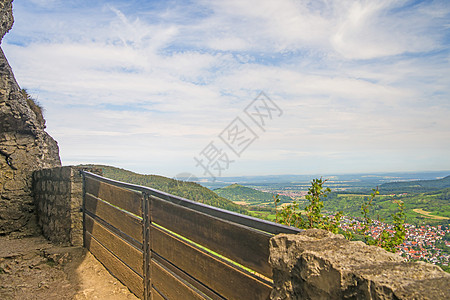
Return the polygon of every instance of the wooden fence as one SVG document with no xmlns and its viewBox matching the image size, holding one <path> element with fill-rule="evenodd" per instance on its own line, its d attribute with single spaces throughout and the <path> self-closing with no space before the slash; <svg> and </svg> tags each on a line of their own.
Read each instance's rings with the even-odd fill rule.
<svg viewBox="0 0 450 300">
<path fill-rule="evenodd" d="M 216 208 L 149 188 L 111 180 L 88 172 L 82 172 L 84 177 L 84 245 L 108 270 L 141 299 L 268 299 L 272 288 L 272 270 L 268 262 L 269 254 L 269 239 L 276 233 L 298 233 L 297 229 Z"/>
</svg>

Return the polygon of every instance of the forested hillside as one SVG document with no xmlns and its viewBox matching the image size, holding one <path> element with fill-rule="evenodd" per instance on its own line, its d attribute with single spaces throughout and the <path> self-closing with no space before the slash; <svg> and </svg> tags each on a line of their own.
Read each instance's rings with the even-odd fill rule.
<svg viewBox="0 0 450 300">
<path fill-rule="evenodd" d="M 380 185 L 379 189 L 380 193 L 384 194 L 395 193 L 421 193 L 434 191 L 439 190 L 446 188 L 450 188 L 450 176 L 447 176 L 441 179 L 431 180 L 423 180 L 400 182 L 395 182 L 385 183 Z"/>
<path fill-rule="evenodd" d="M 196 183 L 180 181 L 156 175 L 143 175 L 119 168 L 102 165 L 89 165 L 103 170 L 103 176 L 115 180 L 153 188 L 162 191 L 191 200 L 197 201 L 202 203 L 236 212 L 248 214 L 248 212 L 246 208 L 236 204 L 231 201 L 219 196 L 212 191 Z"/>
</svg>

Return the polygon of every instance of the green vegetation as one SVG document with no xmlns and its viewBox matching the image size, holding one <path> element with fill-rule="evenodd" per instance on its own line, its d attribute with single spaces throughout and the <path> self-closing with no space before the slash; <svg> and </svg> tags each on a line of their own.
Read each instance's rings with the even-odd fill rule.
<svg viewBox="0 0 450 300">
<path fill-rule="evenodd" d="M 34 113 L 39 123 L 43 126 L 45 125 L 45 120 L 43 116 L 43 107 L 38 103 L 36 99 L 35 99 L 28 93 L 26 89 L 21 89 L 21 93 L 26 100 L 28 105 Z"/>
<path fill-rule="evenodd" d="M 363 226 L 362 229 L 353 230 L 351 229 L 344 230 L 340 229 L 341 223 L 342 211 L 337 212 L 334 216 L 330 217 L 322 214 L 322 209 L 324 206 L 323 198 L 324 200 L 332 190 L 323 186 L 326 181 L 321 178 L 312 180 L 311 185 L 305 198 L 310 202 L 306 205 L 303 216 L 298 203 L 294 203 L 277 210 L 276 219 L 279 223 L 297 227 L 303 229 L 309 229 L 314 228 L 323 229 L 335 233 L 342 232 L 350 240 L 353 236 L 353 232 L 363 236 L 365 242 L 370 245 L 376 245 L 390 252 L 395 252 L 395 247 L 403 243 L 406 232 L 404 225 L 405 221 L 405 216 L 403 203 L 397 202 L 399 208 L 397 212 L 392 215 L 394 226 L 393 234 L 385 230 L 376 238 L 371 237 L 367 233 L 372 222 L 371 218 L 369 218 L 369 212 L 372 207 L 375 196 L 379 194 L 378 188 L 373 190 L 371 197 L 363 202 L 360 207 L 363 218 L 362 222 Z M 279 202 L 279 197 L 274 197 L 276 206 Z"/>
<path fill-rule="evenodd" d="M 446 265 L 438 264 L 437 265 L 442 268 L 445 272 L 450 273 L 450 266 Z"/>
<path fill-rule="evenodd" d="M 233 184 L 228 186 L 214 190 L 218 195 L 227 199 L 231 200 L 235 203 L 240 205 L 244 205 L 249 209 L 249 214 L 255 217 L 262 219 L 271 221 L 275 221 L 276 217 L 276 212 L 273 200 L 274 193 L 268 192 L 264 192 L 237 184 Z M 288 204 L 292 202 L 292 198 L 285 196 L 279 196 L 280 203 Z"/>
<path fill-rule="evenodd" d="M 295 201 L 290 205 L 285 206 L 276 212 L 276 221 L 279 223 L 304 229 L 318 228 L 326 230 L 334 233 L 338 233 L 342 212 L 339 212 L 331 218 L 322 214 L 321 212 L 324 205 L 323 200 L 331 190 L 323 186 L 326 181 L 321 178 L 319 179 L 313 179 L 311 185 L 305 198 L 309 201 L 309 204 L 305 206 L 304 213 L 305 217 L 302 216 L 302 212 L 299 207 L 299 203 Z M 278 195 L 275 198 L 275 203 L 277 206 L 280 201 Z"/>
<path fill-rule="evenodd" d="M 229 200 L 219 196 L 212 191 L 194 182 L 190 182 L 180 181 L 156 175 L 145 175 L 139 174 L 123 169 L 110 166 L 98 165 L 86 165 L 88 166 L 102 169 L 103 173 L 103 176 L 111 179 L 134 184 L 149 187 L 181 197 L 231 211 L 252 215 L 245 207 L 238 205 Z"/>
<path fill-rule="evenodd" d="M 213 190 L 220 196 L 243 205 L 256 206 L 260 206 L 273 207 L 273 193 L 264 192 L 237 184 L 233 184 L 225 187 Z M 280 196 L 280 203 L 288 203 L 292 202 L 292 198 L 285 196 Z"/>
<path fill-rule="evenodd" d="M 396 191 L 389 195 L 379 195 L 373 201 L 372 208 L 368 214 L 371 219 L 382 219 L 391 224 L 394 220 L 391 215 L 398 207 L 397 201 L 402 200 L 404 207 L 404 211 L 407 223 L 418 225 L 426 224 L 433 225 L 446 224 L 450 223 L 450 187 L 445 189 L 424 193 L 400 194 Z M 345 211 L 346 215 L 356 217 L 360 216 L 360 205 L 368 195 L 364 194 L 352 194 L 340 192 L 331 192 L 324 204 L 325 211 Z"/>
<path fill-rule="evenodd" d="M 232 185 L 212 191 L 196 183 L 179 181 L 155 175 L 142 175 L 125 170 L 108 166 L 96 166 L 102 169 L 105 177 L 117 180 L 150 187 L 182 197 L 217 207 L 254 216 L 263 219 L 274 221 L 276 218 L 272 193 L 263 192 L 237 184 Z M 402 208 L 406 218 L 406 222 L 410 224 L 421 225 L 425 224 L 434 225 L 450 224 L 450 188 L 418 193 L 406 193 L 403 188 L 399 190 L 390 189 L 389 195 L 381 192 L 372 201 L 367 217 L 371 219 L 378 219 L 388 223 L 394 223 L 393 213 L 399 210 L 399 199 L 403 203 Z M 362 217 L 361 206 L 370 195 L 370 193 L 340 191 L 336 192 L 327 192 L 327 197 L 322 197 L 323 204 L 322 211 L 329 215 L 342 211 L 348 216 L 357 218 Z M 413 185 L 419 184 L 429 189 L 433 189 L 446 185 L 450 176 L 437 180 L 426 180 L 416 181 Z M 292 200 L 286 196 L 280 196 L 278 205 L 286 206 Z M 295 203 L 303 209 L 310 201 L 306 199 L 298 198 Z M 407 182 L 401 182 L 394 185 L 402 186 Z M 235 201 L 246 206 L 239 205 L 233 202 Z"/>
<path fill-rule="evenodd" d="M 410 224 L 419 225 L 439 225 L 450 224 L 450 175 L 443 178 L 435 180 L 421 180 L 386 183 L 380 185 L 379 194 L 373 201 L 373 205 L 368 213 L 368 217 L 372 219 L 380 219 L 387 223 L 393 223 L 394 220 L 392 214 L 399 209 L 398 201 L 403 202 L 403 211 L 406 217 L 406 222 Z M 370 196 L 370 190 L 366 187 L 375 181 L 370 180 L 362 182 L 357 186 L 352 185 L 348 186 L 351 182 L 350 176 L 340 183 L 334 179 L 331 181 L 327 181 L 327 186 L 333 189 L 333 192 L 329 193 L 327 198 L 323 199 L 323 211 L 328 214 L 332 214 L 339 211 L 344 211 L 347 216 L 354 217 L 361 217 L 360 205 Z M 250 187 L 256 187 L 259 189 L 269 190 L 273 193 L 280 191 L 286 191 L 298 193 L 306 189 L 309 184 L 291 182 L 287 183 L 270 184 L 266 183 L 254 184 L 245 184 Z M 261 200 L 262 198 L 248 196 L 244 193 L 253 193 L 252 190 L 239 189 L 240 193 L 236 200 L 242 199 L 249 202 L 252 208 L 259 206 L 267 206 L 267 199 Z M 296 196 L 295 200 L 302 208 L 309 203 L 303 196 Z M 272 220 L 270 211 L 258 213 L 264 218 Z M 233 196 L 225 195 L 224 197 L 229 199 Z M 282 198 L 281 203 L 285 202 Z M 420 177 L 419 173 L 416 177 Z"/>
<path fill-rule="evenodd" d="M 102 169 L 105 177 L 117 180 L 150 187 L 182 197 L 217 207 L 272 221 L 276 219 L 273 198 L 273 193 L 263 192 L 237 184 L 232 185 L 212 191 L 196 183 L 179 181 L 155 175 L 142 175 L 125 170 L 108 166 L 96 166 Z M 427 224 L 431 225 L 450 224 L 450 188 L 443 189 L 420 193 L 406 193 L 401 190 L 391 190 L 389 194 L 380 192 L 372 201 L 370 209 L 367 213 L 367 218 L 383 220 L 388 223 L 394 223 L 393 213 L 399 210 L 398 200 L 401 200 L 407 223 L 418 225 Z M 322 211 L 329 215 L 342 211 L 348 216 L 357 218 L 361 217 L 361 205 L 370 195 L 369 193 L 340 191 L 326 193 L 328 197 L 322 197 L 323 204 Z M 418 181 L 423 187 L 434 188 L 445 185 L 450 176 L 438 180 Z M 310 202 L 302 197 L 296 200 L 295 204 L 303 209 Z M 292 201 L 288 196 L 280 196 L 278 205 L 285 206 Z M 407 184 L 404 182 L 394 184 Z"/>
<path fill-rule="evenodd" d="M 423 193 L 441 190 L 446 188 L 450 188 L 450 176 L 447 176 L 441 179 L 431 180 L 422 180 L 402 182 L 395 182 L 385 183 L 381 185 L 379 189 L 381 194 L 398 193 Z"/>
<path fill-rule="evenodd" d="M 395 252 L 395 247 L 402 244 L 404 241 L 406 236 L 405 221 L 404 204 L 400 201 L 395 201 L 398 205 L 398 211 L 391 215 L 393 222 L 394 226 L 393 233 L 388 232 L 385 228 L 379 235 L 380 236 L 375 239 L 368 235 L 367 232 L 372 221 L 368 216 L 369 212 L 372 207 L 372 202 L 379 193 L 378 188 L 374 189 L 369 200 L 364 202 L 361 206 L 361 212 L 363 216 L 363 223 L 364 225 L 362 230 L 356 230 L 356 232 L 364 237 L 364 242 L 369 245 L 375 245 L 380 247 L 386 250 L 391 252 Z"/>
<path fill-rule="evenodd" d="M 257 218 L 266 220 L 274 222 L 276 221 L 276 216 L 275 209 L 270 209 L 272 210 L 259 210 L 261 211 L 255 210 L 249 210 L 250 214 L 251 215 Z"/>
</svg>

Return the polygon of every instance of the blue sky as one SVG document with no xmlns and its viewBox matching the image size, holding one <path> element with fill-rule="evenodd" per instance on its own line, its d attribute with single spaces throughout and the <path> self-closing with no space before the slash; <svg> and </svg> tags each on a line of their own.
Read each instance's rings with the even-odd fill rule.
<svg viewBox="0 0 450 300">
<path fill-rule="evenodd" d="M 446 1 L 321 1 L 264 1 L 102 1 L 14 0 L 15 27 L 3 38 L 2 46 L 20 85 L 28 90 L 44 106 L 48 132 L 58 141 L 63 164 L 96 163 L 108 164 L 147 174 L 159 174 L 171 177 L 185 171 L 200 177 L 209 175 L 206 170 L 218 176 L 285 174 L 326 174 L 335 173 L 450 170 L 450 3 Z M 262 98 L 266 104 L 263 127 L 244 111 L 254 104 L 264 111 Z M 231 144 L 232 127 L 244 135 Z M 269 117 L 268 108 L 277 107 Z M 232 151 L 240 140 L 239 151 Z M 204 162 L 205 169 L 194 158 Z M 263 92 L 256 102 L 251 102 Z"/>
</svg>

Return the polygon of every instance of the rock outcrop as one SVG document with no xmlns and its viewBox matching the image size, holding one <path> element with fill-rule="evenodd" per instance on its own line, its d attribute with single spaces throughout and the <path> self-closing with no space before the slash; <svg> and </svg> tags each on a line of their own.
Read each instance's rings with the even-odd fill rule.
<svg viewBox="0 0 450 300">
<path fill-rule="evenodd" d="M 58 146 L 55 140 L 44 131 L 44 124 L 29 105 L 16 80 L 9 64 L 2 50 L 0 48 L 0 235 L 12 234 L 17 235 L 32 235 L 38 232 L 35 215 L 35 206 L 32 193 L 32 174 L 34 170 L 53 167 L 61 165 Z M 11 28 L 13 23 L 12 8 L 12 0 L 0 0 L 0 27 L 1 39 Z"/>
<path fill-rule="evenodd" d="M 274 284 L 271 299 L 416 299 L 450 299 L 450 275 L 435 265 L 419 262 L 404 262 L 402 257 L 375 246 L 368 246 L 361 242 L 350 242 L 341 235 L 335 235 L 327 231 L 316 229 L 310 229 L 296 235 L 279 234 L 270 240 L 270 262 L 273 268 Z"/>
</svg>

